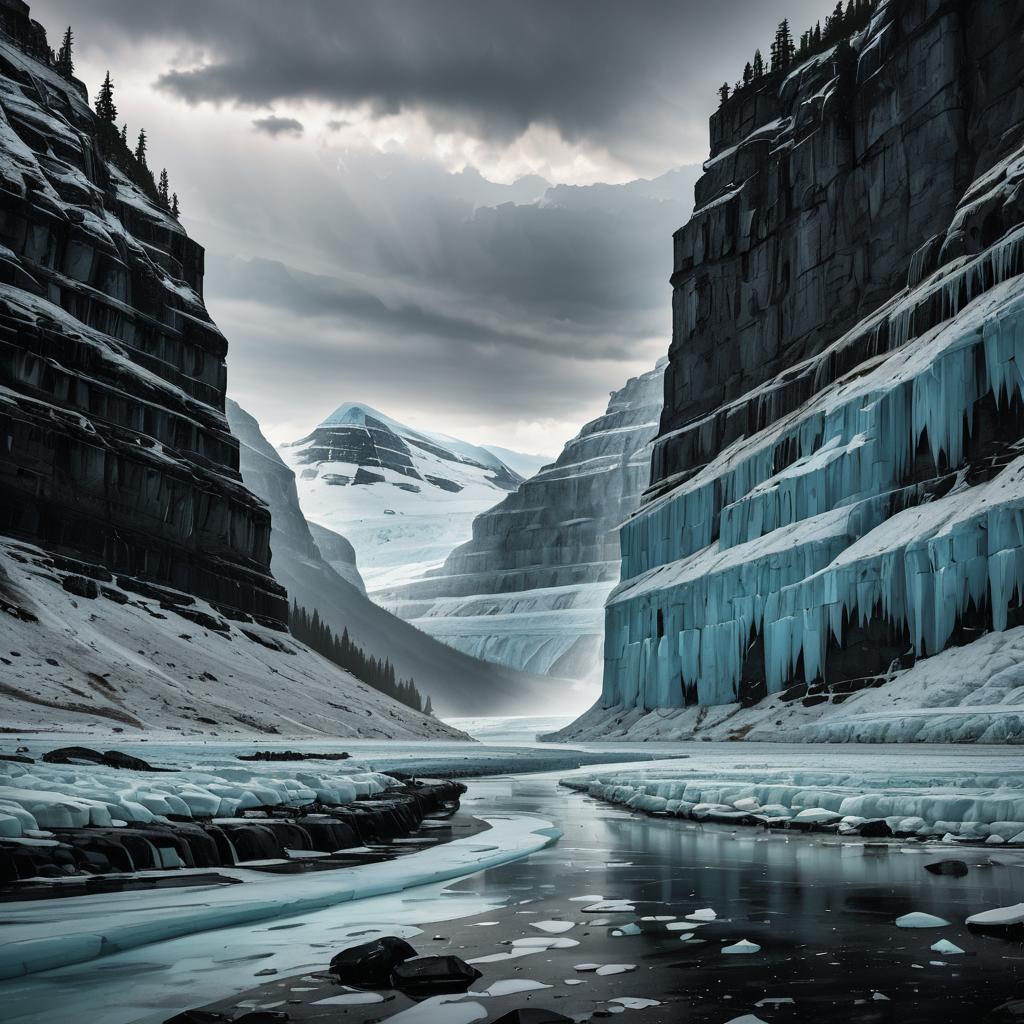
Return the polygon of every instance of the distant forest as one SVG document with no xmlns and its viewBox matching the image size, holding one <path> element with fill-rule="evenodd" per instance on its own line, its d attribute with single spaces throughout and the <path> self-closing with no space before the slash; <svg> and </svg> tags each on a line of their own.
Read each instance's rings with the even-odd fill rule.
<svg viewBox="0 0 1024 1024">
<path fill-rule="evenodd" d="M 340 638 L 320 618 L 317 609 L 311 614 L 293 600 L 289 615 L 289 624 L 293 635 L 315 651 L 380 692 L 419 712 L 429 715 L 433 713 L 430 697 L 423 699 L 412 678 L 405 680 L 397 679 L 394 667 L 388 659 L 381 660 L 367 654 L 351 640 L 346 627 Z"/>
<path fill-rule="evenodd" d="M 824 28 L 820 21 L 801 35 L 799 45 L 794 41 L 787 18 L 780 23 L 770 49 L 770 66 L 767 66 L 760 49 L 756 50 L 753 59 L 745 65 L 741 79 L 732 87 L 725 81 L 719 88 L 720 105 L 724 105 L 731 97 L 740 94 L 767 74 L 786 69 L 838 44 L 853 33 L 867 26 L 878 0 L 847 0 L 846 6 L 841 2 L 837 2 L 833 13 L 825 19 Z"/>
</svg>

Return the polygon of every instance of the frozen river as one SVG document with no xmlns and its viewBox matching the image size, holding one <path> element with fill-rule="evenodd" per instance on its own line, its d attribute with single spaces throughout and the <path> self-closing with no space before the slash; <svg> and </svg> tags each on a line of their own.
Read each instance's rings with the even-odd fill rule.
<svg viewBox="0 0 1024 1024">
<path fill-rule="evenodd" d="M 1020 772 L 1019 752 L 995 748 L 790 747 L 728 744 L 587 748 L 513 745 L 347 744 L 354 758 L 382 770 L 498 772 L 470 782 L 449 843 L 394 861 L 396 875 L 330 906 L 309 899 L 310 888 L 343 871 L 273 880 L 264 919 L 203 926 L 199 931 L 0 983 L 0 1020 L 34 1024 L 79 1018 L 113 1024 L 157 1024 L 188 1006 L 225 1010 L 229 1019 L 259 1008 L 288 1013 L 290 1020 L 454 1024 L 497 1019 L 510 1009 L 541 1006 L 578 1019 L 622 1013 L 641 1022 L 766 1021 L 960 1022 L 1007 1001 L 1024 978 L 1022 945 L 973 934 L 963 924 L 968 914 L 1020 902 L 1024 893 L 1024 857 L 1016 850 L 893 841 L 874 843 L 646 817 L 559 786 L 560 777 L 594 772 L 593 762 L 656 754 L 686 758 L 637 768 L 751 773 L 827 767 L 863 778 L 895 772 L 904 779 L 946 783 Z M 407 937 L 420 953 L 450 952 L 477 963 L 484 975 L 465 996 L 417 1007 L 402 995 L 382 991 L 379 1002 L 336 1001 L 344 991 L 315 977 L 341 948 L 387 933 Z M 206 908 L 212 898 L 198 889 L 158 893 L 151 907 L 124 893 L 119 904 L 99 898 L 0 906 L 4 941 L 86 927 L 102 932 L 127 907 L 169 917 Z M 150 743 L 121 745 L 152 760 L 197 764 L 233 759 L 239 744 Z M 965 878 L 934 877 L 923 864 L 952 856 L 969 863 Z M 949 924 L 929 929 L 899 929 L 895 919 L 912 911 L 932 914 Z M 491 830 L 457 839 L 472 815 L 490 819 Z M 229 887 L 235 905 L 256 888 Z"/>
</svg>

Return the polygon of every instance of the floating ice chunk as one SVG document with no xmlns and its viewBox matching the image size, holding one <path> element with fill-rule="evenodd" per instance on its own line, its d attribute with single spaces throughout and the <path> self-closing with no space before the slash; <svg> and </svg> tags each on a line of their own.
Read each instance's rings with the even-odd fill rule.
<svg viewBox="0 0 1024 1024">
<path fill-rule="evenodd" d="M 582 979 L 564 979 L 563 984 L 570 986 L 575 986 L 585 984 L 585 981 Z"/>
<path fill-rule="evenodd" d="M 636 923 L 631 923 L 613 930 L 611 934 L 616 937 L 629 936 L 641 934 L 641 929 Z"/>
<path fill-rule="evenodd" d="M 659 915 L 657 916 L 644 916 L 640 918 L 641 921 L 648 922 L 664 922 L 673 921 L 676 919 L 675 915 Z"/>
<path fill-rule="evenodd" d="M 553 986 L 537 981 L 524 978 L 520 979 L 509 979 L 496 981 L 483 991 L 472 991 L 467 994 L 474 997 L 500 997 L 525 992 L 551 988 Z"/>
<path fill-rule="evenodd" d="M 489 1016 L 482 1003 L 467 1000 L 464 994 L 456 994 L 430 997 L 411 1007 L 385 1019 L 393 1024 L 472 1024 Z"/>
<path fill-rule="evenodd" d="M 582 902 L 586 903 L 599 902 L 604 900 L 604 896 L 599 894 L 593 894 L 589 895 L 583 895 L 568 898 L 570 902 Z"/>
<path fill-rule="evenodd" d="M 795 1005 L 795 1000 L 791 997 L 766 997 L 755 1003 L 755 1009 L 764 1006 Z"/>
<path fill-rule="evenodd" d="M 896 920 L 896 926 L 902 928 L 918 929 L 944 927 L 949 926 L 950 922 L 936 916 L 930 914 L 919 912 L 913 912 L 902 916 Z"/>
<path fill-rule="evenodd" d="M 590 905 L 584 908 L 584 912 L 609 913 L 616 912 L 635 913 L 636 909 L 634 905 L 630 900 L 603 900 Z"/>
<path fill-rule="evenodd" d="M 717 918 L 717 914 L 715 910 L 711 908 L 704 908 L 692 912 L 686 915 L 686 918 L 691 921 L 699 921 L 708 922 L 713 921 Z"/>
<path fill-rule="evenodd" d="M 574 970 L 581 972 L 589 972 L 598 970 L 603 965 L 595 963 L 583 963 L 574 966 Z"/>
<path fill-rule="evenodd" d="M 737 809 L 743 811 L 754 811 L 760 809 L 760 804 L 754 797 L 745 797 L 733 801 L 732 806 Z"/>
<path fill-rule="evenodd" d="M 543 920 L 545 921 L 532 922 L 531 926 L 547 933 L 552 934 L 560 934 L 568 931 L 575 927 L 576 922 L 557 920 Z"/>
<path fill-rule="evenodd" d="M 541 950 L 571 948 L 580 945 L 578 940 L 561 937 L 530 936 L 513 940 L 511 944 L 515 949 L 532 949 Z"/>
<path fill-rule="evenodd" d="M 637 969 L 635 964 L 607 964 L 597 968 L 596 973 L 599 976 L 608 976 L 631 972 Z"/>
<path fill-rule="evenodd" d="M 889 997 L 878 991 L 874 991 L 872 994 L 872 1001 L 890 1001 Z"/>
<path fill-rule="evenodd" d="M 660 1001 L 654 999 L 639 997 L 615 997 L 608 1001 L 620 1005 L 628 1009 L 643 1009 L 661 1005 Z"/>
<path fill-rule="evenodd" d="M 682 941 L 687 941 L 693 939 L 695 933 L 691 932 L 687 932 L 680 935 L 677 937 Z"/>
<path fill-rule="evenodd" d="M 934 952 L 950 955 L 959 954 L 963 954 L 965 951 L 948 940 L 942 939 L 932 945 L 930 949 Z"/>
<path fill-rule="evenodd" d="M 747 1014 L 740 1017 L 734 1018 L 726 1024 L 766 1024 L 766 1022 L 752 1014 Z"/>
<path fill-rule="evenodd" d="M 721 952 L 725 954 L 751 954 L 760 952 L 761 948 L 758 944 L 742 939 L 736 943 L 722 948 Z"/>
<path fill-rule="evenodd" d="M 375 992 L 349 992 L 315 1001 L 312 1005 L 359 1005 L 380 1003 L 384 1001 L 384 996 Z M 296 988 L 291 991 L 298 991 Z"/>
<path fill-rule="evenodd" d="M 972 915 L 966 919 L 966 924 L 982 927 L 1000 927 L 1024 924 L 1024 902 L 1003 908 L 997 908 Z"/>
</svg>

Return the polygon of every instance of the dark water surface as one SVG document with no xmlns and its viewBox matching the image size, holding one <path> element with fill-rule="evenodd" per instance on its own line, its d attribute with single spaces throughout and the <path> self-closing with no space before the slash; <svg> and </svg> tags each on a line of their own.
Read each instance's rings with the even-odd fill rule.
<svg viewBox="0 0 1024 1024">
<path fill-rule="evenodd" d="M 411 940 L 421 954 L 451 952 L 468 960 L 510 951 L 512 940 L 530 937 L 568 938 L 580 944 L 478 966 L 484 975 L 467 996 L 446 1004 L 415 1004 L 399 993 L 381 992 L 385 1001 L 367 1005 L 311 1005 L 347 990 L 312 975 L 278 980 L 214 1006 L 222 1009 L 275 1004 L 295 1021 L 375 1022 L 403 1013 L 398 1024 L 467 1024 L 474 1020 L 494 1020 L 514 1007 L 543 1007 L 580 1019 L 621 1015 L 624 1023 L 703 1022 L 726 1024 L 750 1014 L 762 1021 L 926 1024 L 993 1020 L 996 1006 L 1024 992 L 1024 944 L 971 934 L 962 921 L 971 913 L 1024 900 L 1024 862 L 1011 852 L 899 842 L 855 843 L 828 836 L 798 836 L 639 816 L 560 788 L 552 777 L 473 781 L 460 813 L 535 813 L 556 823 L 565 835 L 558 843 L 526 859 L 452 883 L 448 889 L 508 899 L 501 909 L 433 926 Z M 936 877 L 923 870 L 926 862 L 953 856 L 971 865 L 966 878 Z M 481 999 L 473 995 L 502 980 L 539 982 L 552 987 Z M 949 920 L 947 928 L 898 929 L 895 918 L 916 910 Z M 587 911 L 589 903 L 572 900 L 583 894 L 630 901 L 635 910 Z M 680 933 L 667 926 L 685 923 L 687 914 L 710 908 L 715 920 Z M 578 964 L 633 965 L 630 971 L 606 976 L 575 969 Z M 532 925 L 549 920 L 573 922 L 573 928 L 552 936 Z M 720 950 L 743 939 L 761 946 L 759 953 L 727 954 Z M 942 938 L 965 950 L 962 955 L 943 955 L 928 948 Z M 614 999 L 658 1000 L 658 1005 L 625 1006 Z M 674 922 L 641 920 L 669 916 Z"/>
</svg>

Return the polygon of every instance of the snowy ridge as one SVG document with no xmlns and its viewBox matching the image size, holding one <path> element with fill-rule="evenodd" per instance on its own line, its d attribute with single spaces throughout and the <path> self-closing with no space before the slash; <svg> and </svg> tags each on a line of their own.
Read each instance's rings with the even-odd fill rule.
<svg viewBox="0 0 1024 1024">
<path fill-rule="evenodd" d="M 584 426 L 552 463 L 544 467 L 514 493 L 473 521 L 473 539 L 451 553 L 441 569 L 407 586 L 382 588 L 373 595 L 386 607 L 442 641 L 474 656 L 528 671 L 595 681 L 599 671 L 604 603 L 617 572 L 617 526 L 635 508 L 648 475 L 650 442 L 656 431 L 661 405 L 663 361 L 654 370 L 631 380 L 612 395 L 604 415 Z"/>
</svg>

